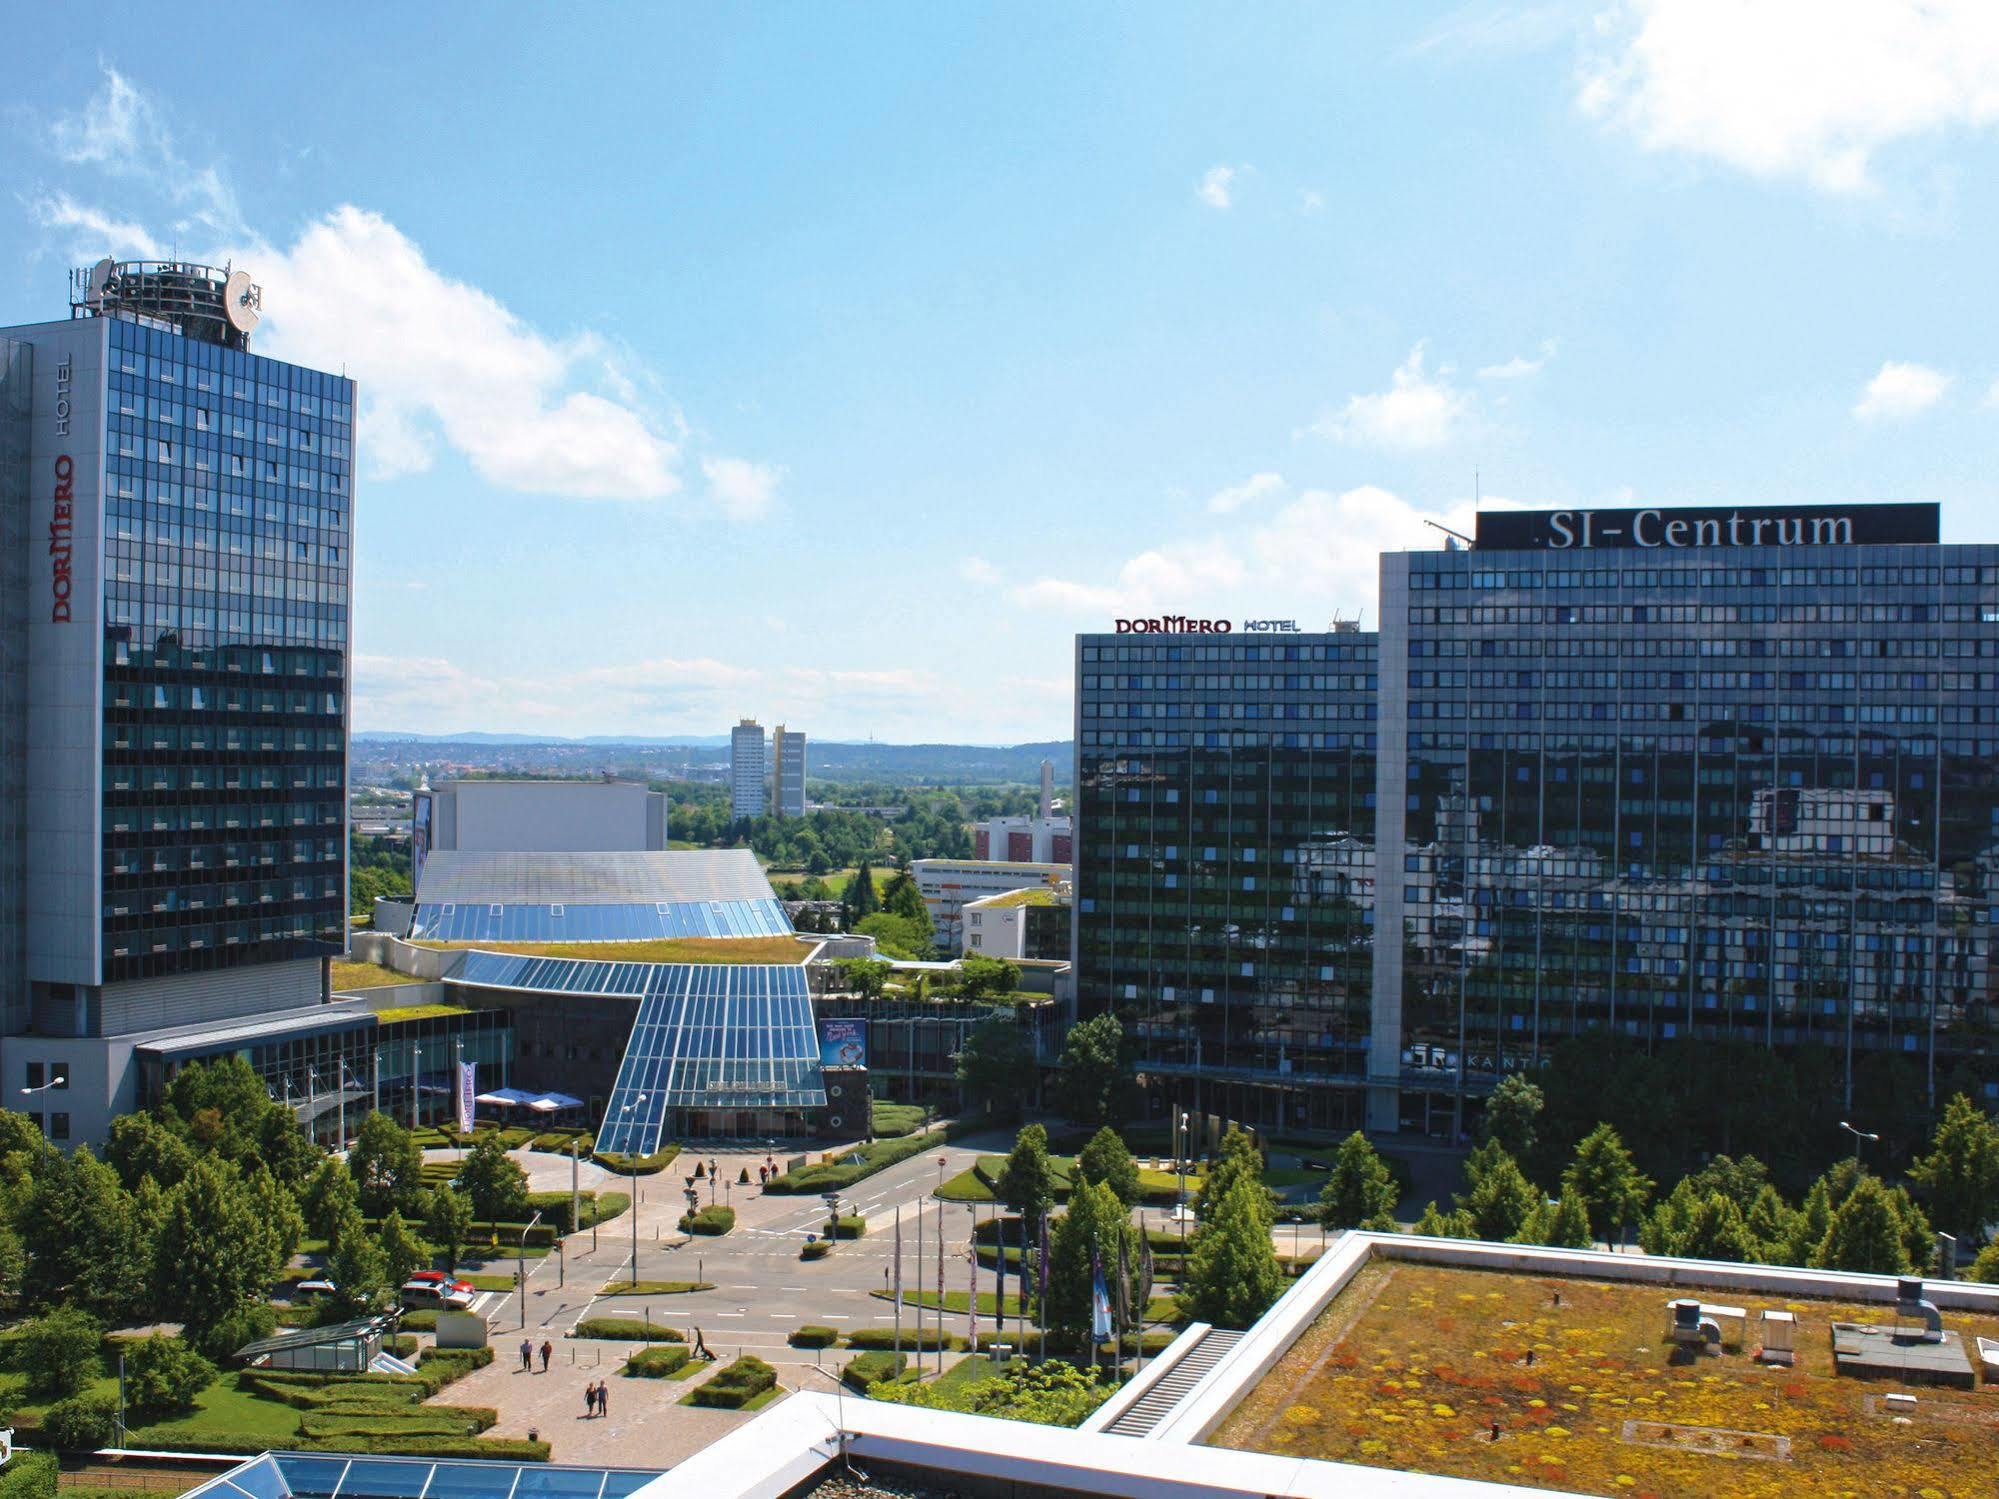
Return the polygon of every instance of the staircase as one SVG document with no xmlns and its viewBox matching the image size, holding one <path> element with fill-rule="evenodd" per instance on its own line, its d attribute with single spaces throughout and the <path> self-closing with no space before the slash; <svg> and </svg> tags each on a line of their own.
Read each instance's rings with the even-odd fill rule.
<svg viewBox="0 0 1999 1499">
<path fill-rule="evenodd" d="M 1146 1438 L 1197 1384 L 1201 1381 L 1240 1340 L 1243 1334 L 1239 1331 L 1210 1328 L 1199 1341 L 1136 1400 L 1103 1428 L 1109 1434 L 1138 1438 Z"/>
</svg>

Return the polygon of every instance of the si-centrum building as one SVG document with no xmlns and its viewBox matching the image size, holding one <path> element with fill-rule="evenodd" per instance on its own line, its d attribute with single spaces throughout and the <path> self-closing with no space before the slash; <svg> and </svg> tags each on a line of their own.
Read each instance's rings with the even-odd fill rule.
<svg viewBox="0 0 1999 1499">
<path fill-rule="evenodd" d="M 1270 1126 L 1462 1129 L 1465 1105 L 1571 1036 L 1606 1031 L 1641 1045 L 1706 1040 L 1826 1048 L 1847 1088 L 1872 1057 L 1903 1057 L 1931 1090 L 1972 1077 L 1990 1094 L 1995 979 L 1989 962 L 1999 827 L 1999 546 L 1941 543 L 1935 505 L 1486 513 L 1468 545 L 1382 556 L 1379 635 L 1131 632 L 1078 638 L 1078 1001 L 1125 1015 L 1155 1094 Z"/>
</svg>

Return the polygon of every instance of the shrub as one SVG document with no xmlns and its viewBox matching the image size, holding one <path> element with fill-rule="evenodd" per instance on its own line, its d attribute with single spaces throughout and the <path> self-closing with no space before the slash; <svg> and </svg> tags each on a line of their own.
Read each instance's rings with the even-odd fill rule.
<svg viewBox="0 0 1999 1499">
<path fill-rule="evenodd" d="M 312 1440 L 307 1450 L 325 1452 L 544 1462 L 548 1461 L 552 1450 L 549 1441 L 507 1438 L 366 1435 L 321 1438 Z"/>
<path fill-rule="evenodd" d="M 215 1366 L 181 1339 L 156 1334 L 131 1344 L 126 1355 L 125 1368 L 129 1403 L 137 1410 L 151 1415 L 183 1411 L 192 1407 L 195 1396 L 214 1382 L 218 1374 Z"/>
<path fill-rule="evenodd" d="M 421 1309 L 403 1312 L 399 1326 L 409 1332 L 434 1331 L 437 1323 L 438 1313 L 435 1309 Z"/>
<path fill-rule="evenodd" d="M 56 1499 L 59 1465 L 53 1453 L 17 1450 L 13 1458 L 0 1473 L 0 1499 Z"/>
<path fill-rule="evenodd" d="M 827 1238 L 838 1239 L 857 1239 L 866 1233 L 866 1221 L 864 1217 L 856 1215 L 843 1215 L 836 1219 L 828 1219 L 821 1230 Z"/>
<path fill-rule="evenodd" d="M 765 1191 L 783 1194 L 815 1194 L 844 1188 L 886 1167 L 914 1157 L 940 1140 L 937 1131 L 898 1138 L 879 1140 L 858 1150 L 858 1164 L 815 1164 L 785 1174 L 768 1184 Z"/>
<path fill-rule="evenodd" d="M 644 1349 L 632 1354 L 627 1360 L 621 1372 L 627 1376 L 661 1378 L 673 1375 L 686 1366 L 690 1357 L 689 1350 L 682 1346 L 670 1345 Z"/>
<path fill-rule="evenodd" d="M 105 1395 L 79 1395 L 62 1400 L 49 1407 L 42 1421 L 43 1435 L 52 1446 L 63 1451 L 94 1451 L 107 1446 L 113 1434 L 116 1403 L 112 1397 Z"/>
<path fill-rule="evenodd" d="M 789 1346 L 811 1349 L 821 1349 L 833 1346 L 837 1343 L 839 1335 L 833 1328 L 819 1325 L 804 1325 L 794 1330 L 788 1337 Z"/>
<path fill-rule="evenodd" d="M 678 1223 L 681 1232 L 699 1235 L 716 1236 L 728 1233 L 734 1227 L 735 1215 L 732 1206 L 714 1205 L 702 1208 L 691 1214 L 683 1214 Z"/>
<path fill-rule="evenodd" d="M 586 1318 L 577 1324 L 571 1335 L 576 1337 L 604 1340 L 663 1342 L 684 1342 L 684 1336 L 681 1332 L 657 1323 L 650 1323 L 638 1318 Z"/>
<path fill-rule="evenodd" d="M 800 1253 L 801 1260 L 815 1260 L 823 1258 L 830 1252 L 831 1244 L 825 1240 L 812 1240 L 807 1242 L 802 1247 Z"/>
<path fill-rule="evenodd" d="M 907 1364 L 907 1359 L 891 1351 L 869 1351 L 858 1354 L 843 1367 L 841 1377 L 849 1386 L 865 1393 L 872 1384 L 900 1377 Z"/>
<path fill-rule="evenodd" d="M 615 1174 L 629 1176 L 636 1170 L 637 1175 L 650 1175 L 662 1171 L 680 1155 L 680 1145 L 667 1145 L 653 1155 L 637 1158 L 636 1167 L 631 1157 L 622 1154 L 592 1152 L 591 1157 L 596 1163 Z"/>
<path fill-rule="evenodd" d="M 693 1391 L 690 1403 L 697 1406 L 739 1410 L 757 1396 L 776 1386 L 776 1375 L 771 1366 L 753 1355 L 744 1355 L 724 1367 Z"/>
<path fill-rule="evenodd" d="M 913 1328 L 904 1328 L 900 1340 L 902 1347 L 914 1351 L 934 1351 L 941 1347 L 947 1351 L 962 1350 L 966 1345 L 962 1335 L 945 1333 L 940 1343 L 939 1335 L 934 1329 L 925 1328 L 920 1337 Z M 854 1330 L 848 1336 L 848 1347 L 859 1350 L 893 1349 L 897 1342 L 895 1328 L 871 1326 Z"/>
<path fill-rule="evenodd" d="M 102 1328 L 95 1319 L 71 1306 L 59 1306 L 48 1314 L 27 1323 L 18 1334 L 17 1365 L 26 1374 L 29 1392 L 40 1397 L 59 1397 L 73 1395 L 101 1373 Z"/>
</svg>

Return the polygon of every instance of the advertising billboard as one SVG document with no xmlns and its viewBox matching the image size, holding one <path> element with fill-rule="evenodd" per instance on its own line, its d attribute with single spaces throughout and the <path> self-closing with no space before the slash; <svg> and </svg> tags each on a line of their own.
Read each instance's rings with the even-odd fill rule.
<svg viewBox="0 0 1999 1499">
<path fill-rule="evenodd" d="M 867 1063 L 867 1021 L 856 1019 L 822 1018 L 819 1022 L 821 1061 L 822 1067 L 865 1067 Z"/>
</svg>

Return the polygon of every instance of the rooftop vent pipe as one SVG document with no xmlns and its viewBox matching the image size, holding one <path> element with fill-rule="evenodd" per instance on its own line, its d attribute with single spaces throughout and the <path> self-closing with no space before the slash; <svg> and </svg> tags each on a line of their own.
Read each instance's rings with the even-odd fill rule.
<svg viewBox="0 0 1999 1499">
<path fill-rule="evenodd" d="M 1902 1278 L 1897 1281 L 1897 1299 L 1896 1310 L 1898 1318 L 1921 1319 L 1925 1325 L 1923 1341 L 1937 1343 L 1943 1342 L 1942 1319 L 1938 1307 L 1923 1296 L 1924 1284 L 1921 1279 Z"/>
</svg>

